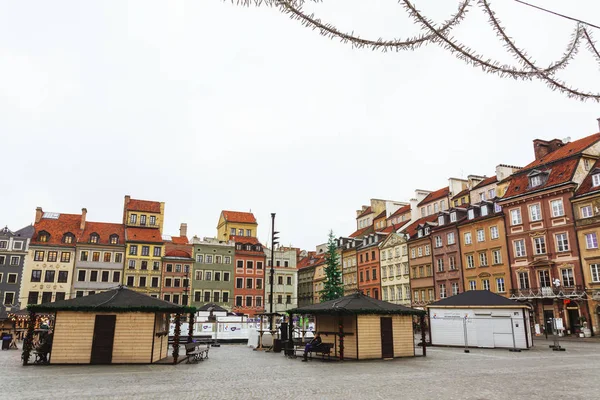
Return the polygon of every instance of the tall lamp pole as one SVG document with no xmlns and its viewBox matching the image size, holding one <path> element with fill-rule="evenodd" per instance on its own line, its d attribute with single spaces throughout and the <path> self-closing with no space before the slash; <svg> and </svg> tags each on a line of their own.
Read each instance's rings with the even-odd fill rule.
<svg viewBox="0 0 600 400">
<path fill-rule="evenodd" d="M 276 232 L 274 228 L 275 226 L 275 213 L 271 213 L 272 222 L 272 226 L 271 233 L 272 231 L 271 247 L 271 251 L 270 284 L 270 289 L 269 300 L 270 306 L 269 310 L 270 318 L 270 331 L 273 331 L 273 300 L 274 278 L 274 251 L 275 245 L 279 243 L 277 241 L 278 237 L 276 235 L 280 232 Z"/>
</svg>

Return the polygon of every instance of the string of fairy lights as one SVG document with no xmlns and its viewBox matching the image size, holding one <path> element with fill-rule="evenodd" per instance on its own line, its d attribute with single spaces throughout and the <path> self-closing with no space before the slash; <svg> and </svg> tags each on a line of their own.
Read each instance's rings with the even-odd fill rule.
<svg viewBox="0 0 600 400">
<path fill-rule="evenodd" d="M 561 58 L 545 67 L 539 65 L 530 57 L 525 49 L 518 47 L 500 21 L 488 0 L 464 0 L 460 2 L 456 13 L 440 25 L 425 15 L 409 0 L 397 0 L 423 33 L 414 37 L 403 39 L 365 38 L 353 32 L 344 32 L 328 22 L 324 22 L 313 13 L 304 12 L 304 3 L 322 3 L 324 0 L 230 0 L 235 4 L 245 6 L 263 6 L 274 7 L 292 19 L 330 39 L 337 39 L 356 48 L 366 48 L 384 52 L 414 50 L 426 44 L 437 44 L 467 64 L 480 69 L 487 73 L 495 74 L 503 78 L 511 78 L 521 80 L 539 80 L 545 83 L 551 90 L 555 90 L 571 98 L 583 101 L 590 100 L 600 102 L 600 93 L 575 87 L 555 76 L 557 71 L 564 70 L 578 53 L 582 43 L 585 43 L 586 47 L 598 64 L 600 74 L 600 53 L 591 30 L 600 29 L 598 25 L 546 9 L 521 0 L 513 0 L 517 3 L 574 22 L 574 29 L 566 49 Z M 451 36 L 452 30 L 463 21 L 473 4 L 478 4 L 487 17 L 490 25 L 508 53 L 514 57 L 519 66 L 509 65 L 480 54 L 464 43 Z"/>
</svg>

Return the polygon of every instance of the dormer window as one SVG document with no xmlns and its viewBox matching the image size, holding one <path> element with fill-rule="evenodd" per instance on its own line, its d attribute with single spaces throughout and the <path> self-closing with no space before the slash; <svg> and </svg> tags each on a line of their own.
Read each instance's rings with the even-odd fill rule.
<svg viewBox="0 0 600 400">
<path fill-rule="evenodd" d="M 600 173 L 598 173 L 593 175 L 592 176 L 592 182 L 594 187 L 596 187 L 600 186 Z"/>
<path fill-rule="evenodd" d="M 110 236 L 109 240 L 110 244 L 118 244 L 119 242 L 119 236 L 115 234 L 114 234 Z"/>
<path fill-rule="evenodd" d="M 252 246 L 250 245 L 246 245 L 245 248 L 246 251 L 250 251 L 252 250 Z"/>
<path fill-rule="evenodd" d="M 44 243 L 49 241 L 50 235 L 49 233 L 45 231 L 41 231 L 38 236 L 38 241 L 40 242 L 44 242 Z"/>
<path fill-rule="evenodd" d="M 494 204 L 494 212 L 498 213 L 502 211 L 502 207 L 499 204 L 495 203 Z"/>
<path fill-rule="evenodd" d="M 74 242 L 74 236 L 72 233 L 68 232 L 63 235 L 63 243 L 68 244 L 70 244 Z"/>
<path fill-rule="evenodd" d="M 450 221 L 452 222 L 456 222 L 457 218 L 456 212 L 452 212 L 450 215 Z"/>
<path fill-rule="evenodd" d="M 533 170 L 532 172 L 528 174 L 529 180 L 529 186 L 530 188 L 534 188 L 540 186 L 544 183 L 544 179 L 547 174 L 548 176 L 548 172 L 542 172 L 538 170 Z"/>
<path fill-rule="evenodd" d="M 438 218 L 438 224 L 440 225 L 444 225 L 444 217 L 445 216 L 441 215 Z"/>
<path fill-rule="evenodd" d="M 96 233 L 92 233 L 90 236 L 90 243 L 98 243 L 99 241 L 99 235 Z"/>
<path fill-rule="evenodd" d="M 430 233 L 430 229 L 431 228 L 427 227 L 425 229 L 425 235 L 428 235 Z"/>
<path fill-rule="evenodd" d="M 487 216 L 488 214 L 488 209 L 487 205 L 483 205 L 482 207 L 481 205 L 480 212 L 481 216 Z"/>
<path fill-rule="evenodd" d="M 419 238 L 423 237 L 423 231 L 424 230 L 420 229 L 418 231 L 418 236 Z"/>
<path fill-rule="evenodd" d="M 262 249 L 261 246 L 256 246 L 255 249 L 255 251 L 259 252 L 263 250 Z"/>
<path fill-rule="evenodd" d="M 468 219 L 470 220 L 475 218 L 474 209 L 469 209 L 468 212 Z"/>
</svg>

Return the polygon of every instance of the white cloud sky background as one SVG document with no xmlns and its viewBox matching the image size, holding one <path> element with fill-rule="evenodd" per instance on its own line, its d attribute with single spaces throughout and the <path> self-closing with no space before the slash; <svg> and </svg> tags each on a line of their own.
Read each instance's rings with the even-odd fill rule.
<svg viewBox="0 0 600 400">
<path fill-rule="evenodd" d="M 47 211 L 77 213 L 86 206 L 89 220 L 117 222 L 122 218 L 123 195 L 166 202 L 165 234 L 178 234 L 179 222 L 188 222 L 188 235 L 213 236 L 221 209 L 252 210 L 259 221 L 259 239 L 267 243 L 271 212 L 276 212 L 281 242 L 310 249 L 325 241 L 330 227 L 338 235 L 349 235 L 355 228 L 355 211 L 372 197 L 408 201 L 416 188 L 434 190 L 446 186 L 448 177 L 465 177 L 469 174 L 492 175 L 496 164 L 526 165 L 533 157 L 532 138 L 578 138 L 598 132 L 599 104 L 592 102 L 582 103 L 550 90 L 541 81 L 523 82 L 486 75 L 433 44 L 413 52 L 383 53 L 356 49 L 316 34 L 272 8 L 239 7 L 217 0 L 175 1 L 42 1 L 20 2 L 0 0 L 0 148 L 4 171 L 0 221 L 14 230 L 33 222 L 36 205 Z M 408 37 L 420 32 L 397 4 L 386 0 L 326 0 L 323 5 L 305 5 L 342 29 L 359 33 L 364 37 Z M 510 1 L 492 3 L 512 38 L 543 66 L 561 57 L 575 25 Z M 455 37 L 488 56 L 515 64 L 493 33 L 482 10 L 473 6 L 466 20 L 455 30 Z M 569 68 L 558 75 L 577 87 L 600 92 L 600 69 L 583 45 Z M 545 0 L 541 5 L 599 24 L 600 3 Z M 421 1 L 415 4 L 431 18 L 441 22 L 454 12 L 459 2 Z"/>
</svg>

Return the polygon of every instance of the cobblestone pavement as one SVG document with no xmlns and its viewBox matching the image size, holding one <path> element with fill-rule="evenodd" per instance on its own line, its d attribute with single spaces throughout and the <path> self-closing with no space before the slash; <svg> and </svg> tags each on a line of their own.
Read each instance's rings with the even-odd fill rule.
<svg viewBox="0 0 600 400">
<path fill-rule="evenodd" d="M 549 341 L 536 340 L 534 349 L 514 354 L 506 350 L 472 349 L 470 355 L 457 348 L 429 348 L 427 357 L 407 358 L 388 361 L 333 362 L 289 360 L 281 354 L 256 352 L 242 345 L 227 345 L 211 349 L 210 359 L 199 364 L 120 366 L 21 366 L 19 351 L 0 351 L 0 399 L 89 399 L 94 398 L 113 399 L 195 399 L 393 399 L 545 399 L 551 398 L 592 399 L 599 397 L 600 344 L 587 342 L 563 342 L 566 352 L 554 352 L 548 348 Z"/>
</svg>

